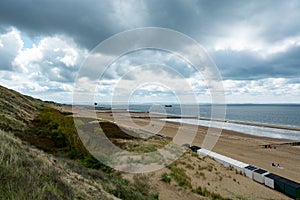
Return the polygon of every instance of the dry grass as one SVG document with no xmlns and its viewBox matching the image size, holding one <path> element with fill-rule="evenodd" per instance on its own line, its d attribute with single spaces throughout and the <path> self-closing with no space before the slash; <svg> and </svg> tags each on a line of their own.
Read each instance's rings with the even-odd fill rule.
<svg viewBox="0 0 300 200">
<path fill-rule="evenodd" d="M 147 179 L 138 177 L 131 182 L 124 179 L 121 174 L 116 172 L 110 168 L 105 166 L 90 155 L 83 145 L 74 126 L 73 119 L 67 116 L 69 113 L 62 112 L 56 109 L 57 106 L 53 103 L 47 103 L 25 96 L 13 91 L 0 86 L 0 183 L 0 199 L 116 199 L 116 197 L 123 199 L 141 199 L 139 200 L 157 199 L 159 195 L 150 189 L 145 192 L 144 187 L 150 188 L 147 184 Z M 118 128 L 109 124 L 105 124 L 107 128 L 114 128 L 111 130 L 119 130 L 118 134 L 122 134 Z M 107 132 L 116 133 L 107 129 Z M 120 135 L 114 135 L 115 138 Z M 44 151 L 36 149 L 36 147 Z"/>
<path fill-rule="evenodd" d="M 19 93 L 0 86 L 0 126 L 3 130 L 10 131 L 18 131 L 26 128 L 27 127 L 27 123 L 35 117 L 40 107 L 43 103 L 42 101 L 33 98 L 28 96 L 22 95 Z"/>
<path fill-rule="evenodd" d="M 76 180 L 76 178 L 81 176 L 71 169 L 64 166 L 61 162 L 50 156 L 40 151 L 22 143 L 22 141 L 16 138 L 10 133 L 0 131 L 0 178 L 1 182 L 0 187 L 0 199 L 63 199 L 86 198 L 92 198 L 98 196 L 104 199 L 111 199 L 99 186 L 90 184 L 84 185 L 84 179 L 80 180 Z M 78 186 L 98 188 L 92 195 L 85 192 L 89 188 L 83 188 L 82 192 Z"/>
</svg>

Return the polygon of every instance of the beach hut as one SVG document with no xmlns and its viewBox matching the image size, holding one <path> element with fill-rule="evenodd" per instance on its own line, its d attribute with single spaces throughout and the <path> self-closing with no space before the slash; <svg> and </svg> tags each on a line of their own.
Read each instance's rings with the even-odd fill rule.
<svg viewBox="0 0 300 200">
<path fill-rule="evenodd" d="M 197 151 L 198 154 L 204 156 L 209 156 L 215 160 L 220 163 L 225 167 L 230 167 L 230 166 L 237 170 L 237 171 L 245 173 L 244 172 L 244 168 L 249 165 L 245 163 L 244 163 L 226 156 L 204 149 L 201 149 Z"/>
<path fill-rule="evenodd" d="M 206 149 L 200 148 L 202 149 L 197 150 L 197 153 L 200 155 L 204 156 L 208 156 L 212 158 L 218 162 L 222 164 L 226 167 L 229 167 L 229 165 L 226 161 L 226 156 L 224 156 L 220 154 L 210 151 Z"/>
<path fill-rule="evenodd" d="M 296 199 L 300 199 L 300 184 L 290 180 L 282 177 L 282 178 L 275 179 L 274 184 L 274 189 L 277 191 L 281 192 L 290 197 Z"/>
<path fill-rule="evenodd" d="M 200 147 L 196 146 L 191 146 L 190 148 L 193 152 L 197 152 L 200 148 L 201 149 Z"/>
<path fill-rule="evenodd" d="M 290 197 L 297 199 L 300 199 L 300 184 L 290 180 L 287 180 L 285 186 L 285 194 Z"/>
<path fill-rule="evenodd" d="M 212 152 L 206 149 L 202 148 L 198 150 L 197 149 L 197 154 L 203 156 L 208 156 L 209 152 L 210 153 Z"/>
<path fill-rule="evenodd" d="M 274 183 L 276 179 L 282 178 L 282 177 L 272 173 L 268 173 L 270 174 L 265 175 L 265 185 L 273 189 L 274 189 Z"/>
<path fill-rule="evenodd" d="M 249 165 L 247 164 L 237 160 L 233 160 L 233 162 L 229 164 L 237 171 L 240 172 L 245 173 L 245 167 L 246 167 Z"/>
<path fill-rule="evenodd" d="M 264 182 L 265 178 L 265 175 L 269 174 L 269 172 L 263 169 L 256 169 L 258 170 L 254 170 L 253 173 L 253 180 L 254 180 L 260 183 L 264 184 L 265 180 Z"/>
<path fill-rule="evenodd" d="M 253 171 L 259 169 L 257 167 L 250 165 L 249 165 L 244 168 L 245 172 L 244 170 L 246 176 L 252 179 L 253 179 Z"/>
<path fill-rule="evenodd" d="M 218 162 L 220 163 L 225 167 L 229 167 L 228 157 L 222 155 L 214 152 L 213 152 L 209 155 L 212 157 Z"/>
</svg>

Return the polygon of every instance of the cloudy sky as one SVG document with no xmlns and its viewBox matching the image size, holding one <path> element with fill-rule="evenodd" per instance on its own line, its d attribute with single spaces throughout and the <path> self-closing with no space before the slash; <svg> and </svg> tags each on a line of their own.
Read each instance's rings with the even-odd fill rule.
<svg viewBox="0 0 300 200">
<path fill-rule="evenodd" d="M 161 27 L 175 30 L 185 34 L 201 44 L 218 68 L 222 79 L 227 103 L 300 103 L 300 0 L 258 0 L 246 1 L 234 0 L 214 1 L 180 0 L 123 1 L 89 0 L 84 1 L 76 0 L 0 0 L 0 84 L 25 94 L 46 100 L 68 103 L 72 102 L 74 84 L 81 66 L 93 48 L 106 39 L 120 32 L 136 28 L 151 27 Z M 108 67 L 104 75 L 96 80 L 90 77 L 82 77 L 88 89 L 90 84 L 97 84 L 95 95 L 97 101 L 110 101 L 117 85 L 135 83 L 136 78 L 147 80 L 148 84 L 137 85 L 131 92 L 131 100 L 138 102 L 163 101 L 175 101 L 177 93 L 189 94 L 192 92 L 200 103 L 210 102 L 210 92 L 204 78 L 194 70 L 191 65 L 179 57 L 168 52 L 157 50 L 146 49 L 129 53 L 122 56 Z M 177 85 L 173 89 L 157 82 L 151 84 L 148 78 L 159 76 L 163 76 L 164 80 L 172 85 Z M 181 81 L 186 81 L 191 87 L 191 91 L 182 86 Z M 133 88 L 118 87 L 123 90 Z"/>
</svg>

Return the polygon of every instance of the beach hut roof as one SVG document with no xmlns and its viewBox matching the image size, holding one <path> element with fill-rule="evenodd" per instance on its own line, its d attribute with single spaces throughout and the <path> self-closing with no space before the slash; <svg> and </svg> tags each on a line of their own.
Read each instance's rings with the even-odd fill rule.
<svg viewBox="0 0 300 200">
<path fill-rule="evenodd" d="M 275 180 L 275 179 L 284 178 L 282 177 L 272 173 L 270 173 L 264 176 L 272 179 Z"/>
<path fill-rule="evenodd" d="M 196 146 L 191 146 L 190 148 L 193 152 L 197 152 L 200 148 L 201 149 L 200 147 Z"/>
<path fill-rule="evenodd" d="M 257 169 L 259 169 L 254 166 L 250 165 L 247 166 L 245 168 L 250 170 L 253 171 Z"/>
<path fill-rule="evenodd" d="M 237 167 L 243 168 L 249 165 L 247 164 L 242 162 L 231 158 L 217 153 L 215 152 L 210 151 L 206 149 L 202 149 L 204 148 L 198 150 L 198 152 L 202 153 L 200 154 L 209 155 L 211 157 L 215 159 L 220 160 L 234 166 L 239 166 Z"/>
<path fill-rule="evenodd" d="M 263 169 L 258 169 L 253 172 L 255 172 L 261 174 L 263 174 L 269 172 Z"/>
</svg>

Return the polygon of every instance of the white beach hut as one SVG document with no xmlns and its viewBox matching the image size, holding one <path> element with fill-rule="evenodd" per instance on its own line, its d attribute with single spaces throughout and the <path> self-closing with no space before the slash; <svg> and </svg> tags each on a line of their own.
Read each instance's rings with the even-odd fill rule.
<svg viewBox="0 0 300 200">
<path fill-rule="evenodd" d="M 227 166 L 228 168 L 229 164 L 224 160 L 226 160 L 223 155 L 210 151 L 206 149 L 201 148 L 201 149 L 198 150 L 197 153 L 202 156 L 208 156 L 214 159 L 218 162 L 222 164 L 226 167 Z"/>
<path fill-rule="evenodd" d="M 253 180 L 254 180 L 260 183 L 264 184 L 265 180 L 265 175 L 269 174 L 269 172 L 263 169 L 258 169 L 254 171 L 253 172 Z"/>
<path fill-rule="evenodd" d="M 266 175 L 265 174 L 264 184 L 269 187 L 273 189 L 274 189 L 275 186 L 274 185 L 275 180 L 281 178 L 283 178 L 275 174 L 271 173 L 270 173 Z"/>
<path fill-rule="evenodd" d="M 253 171 L 259 169 L 257 167 L 250 165 L 249 165 L 245 167 L 244 170 L 245 175 L 250 178 L 253 179 Z"/>
<path fill-rule="evenodd" d="M 202 148 L 198 150 L 197 149 L 197 154 L 201 155 L 202 156 L 208 156 L 208 154 L 212 153 L 212 152 L 206 149 Z"/>
<path fill-rule="evenodd" d="M 237 171 L 245 173 L 244 172 L 244 168 L 249 165 L 245 163 L 244 163 L 226 156 L 202 148 L 196 152 L 200 155 L 205 156 L 209 156 L 216 160 L 216 161 L 220 163 L 225 167 L 230 167 L 230 166 L 237 170 Z"/>
<path fill-rule="evenodd" d="M 246 167 L 250 164 L 247 164 L 237 160 L 235 160 L 231 163 L 230 164 L 233 168 L 239 172 L 245 173 L 245 167 Z"/>
</svg>

